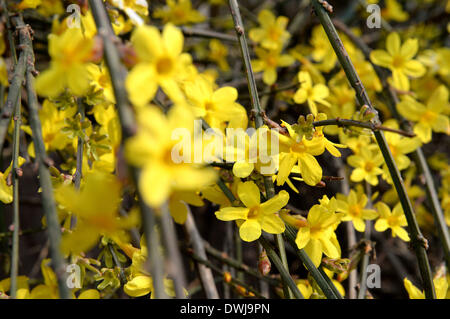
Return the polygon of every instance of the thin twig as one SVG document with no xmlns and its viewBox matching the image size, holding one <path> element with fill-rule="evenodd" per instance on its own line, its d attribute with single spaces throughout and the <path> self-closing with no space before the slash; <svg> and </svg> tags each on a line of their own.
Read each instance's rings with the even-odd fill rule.
<svg viewBox="0 0 450 319">
<path fill-rule="evenodd" d="M 207 260 L 205 249 L 202 238 L 198 231 L 196 226 L 195 221 L 189 208 L 187 218 L 184 225 L 185 230 L 189 237 L 193 252 L 203 260 Z M 213 275 L 210 269 L 203 264 L 198 264 L 197 267 L 199 274 L 200 280 L 202 284 L 205 294 L 208 299 L 219 299 L 219 295 L 215 284 Z"/>
<path fill-rule="evenodd" d="M 436 225 L 439 237 L 442 243 L 447 267 L 450 271 L 450 235 L 439 200 L 435 186 L 434 181 L 422 150 L 420 147 L 413 152 L 412 153 L 412 157 L 420 172 L 425 177 L 425 188 L 428 200 Z M 411 124 L 399 114 L 397 108 L 398 98 L 397 94 L 389 84 L 387 80 L 389 74 L 383 69 L 377 65 L 372 63 L 374 69 L 382 84 L 385 94 L 385 100 L 390 111 L 400 124 L 401 128 L 406 131 L 411 131 Z M 370 56 L 371 52 L 371 48 L 369 47 L 347 27 L 343 23 L 336 21 L 336 27 L 341 31 L 348 36 L 351 41 L 362 51 L 367 60 L 371 61 Z"/>
<path fill-rule="evenodd" d="M 204 246 L 207 253 L 208 254 L 222 262 L 234 268 L 242 271 L 249 275 L 259 279 L 263 280 L 271 285 L 278 286 L 281 282 L 277 279 L 262 275 L 261 273 L 245 264 L 228 256 L 227 254 L 218 250 L 213 247 L 206 241 L 204 241 Z"/>
<path fill-rule="evenodd" d="M 371 249 L 365 249 L 364 252 L 361 263 L 360 283 L 358 295 L 358 299 L 365 299 L 366 295 L 367 285 L 366 286 L 367 278 L 367 269 L 371 253 Z M 369 243 L 371 238 L 371 221 L 366 219 L 365 226 L 364 237 L 363 237 L 365 241 Z M 365 182 L 366 194 L 368 201 L 368 207 L 372 209 L 372 205 L 371 196 L 372 196 L 371 187 L 369 183 Z"/>
<path fill-rule="evenodd" d="M 364 128 L 369 129 L 373 131 L 379 131 L 379 130 L 391 132 L 396 133 L 403 136 L 410 137 L 416 137 L 415 133 L 407 131 L 399 130 L 384 126 L 378 123 L 367 122 L 363 122 L 354 120 L 337 118 L 335 119 L 330 119 L 319 121 L 313 122 L 314 127 L 323 126 L 335 125 L 339 127 L 346 126 L 351 126 Z"/>
<path fill-rule="evenodd" d="M 48 167 L 51 161 L 47 156 L 43 139 L 41 123 L 38 112 L 38 102 L 34 85 L 34 57 L 31 40 L 30 29 L 24 25 L 22 19 L 19 15 L 16 20 L 21 27 L 19 31 L 20 38 L 24 38 L 25 49 L 28 53 L 26 67 L 26 85 L 28 104 L 29 121 L 31 128 L 36 157 L 35 158 L 38 165 L 39 179 L 42 191 L 41 195 L 43 209 L 45 213 L 47 224 L 47 228 L 52 266 L 58 281 L 59 297 L 65 299 L 71 299 L 71 293 L 66 282 L 66 263 L 60 251 L 61 233 L 53 192 L 53 188 Z"/>
<path fill-rule="evenodd" d="M 374 131 L 375 137 L 388 168 L 393 181 L 394 186 L 397 191 L 399 199 L 401 203 L 408 223 L 408 227 L 412 243 L 416 253 L 423 282 L 426 297 L 434 299 L 436 297 L 434 288 L 431 269 L 426 252 L 427 242 L 420 230 L 410 201 L 400 173 L 382 131 Z M 361 106 L 366 105 L 376 114 L 376 112 L 362 83 L 329 16 L 327 12 L 321 4 L 316 0 L 312 0 L 315 11 L 342 66 L 348 79 L 355 91 L 358 102 Z M 376 115 L 373 121 L 378 124 L 379 120 Z"/>
<path fill-rule="evenodd" d="M 216 272 L 222 276 L 223 277 L 225 276 L 225 272 L 223 272 L 220 268 L 209 261 L 196 254 L 191 250 L 186 251 L 189 253 L 190 257 L 198 263 L 201 264 L 198 266 L 203 266 L 208 269 Z M 249 292 L 253 293 L 257 298 L 265 299 L 265 297 L 258 291 L 254 288 L 248 285 L 244 282 L 236 278 L 231 277 L 229 282 L 225 280 L 225 282 L 234 284 L 235 285 L 240 286 L 244 288 Z M 214 283 L 214 279 L 212 282 Z"/>
<path fill-rule="evenodd" d="M 238 4 L 236 0 L 229 0 L 230 11 L 232 15 L 236 33 L 238 38 L 243 61 L 244 62 L 247 78 L 249 91 L 251 98 L 252 109 L 255 114 L 255 124 L 256 130 L 264 124 L 263 113 L 259 100 L 257 88 L 251 63 L 250 55 L 245 34 L 244 27 L 240 13 Z M 283 238 L 281 234 L 275 235 L 275 236 L 282 263 L 288 273 L 289 271 L 286 254 Z M 275 196 L 275 191 L 272 178 L 271 176 L 264 176 L 264 181 L 266 192 L 266 197 L 269 199 Z M 292 292 L 287 287 L 287 283 L 283 284 L 284 295 L 292 299 Z"/>
<path fill-rule="evenodd" d="M 122 143 L 135 134 L 136 130 L 134 115 L 129 103 L 127 93 L 124 85 L 126 76 L 126 68 L 121 64 L 120 57 L 115 42 L 116 37 L 114 33 L 102 0 L 89 0 L 90 5 L 99 35 L 102 39 L 105 59 L 108 68 L 116 102 L 120 122 L 122 131 Z M 164 272 L 162 259 L 159 248 L 160 240 L 159 235 L 155 230 L 156 220 L 154 211 L 143 202 L 138 188 L 137 189 L 142 220 L 147 246 L 149 251 L 150 271 L 153 281 L 155 298 L 166 298 L 163 279 Z M 129 169 L 136 186 L 140 173 L 138 169 L 130 165 Z"/>
<path fill-rule="evenodd" d="M 186 279 L 182 260 L 179 249 L 177 243 L 178 242 L 177 237 L 176 230 L 174 225 L 173 220 L 170 214 L 168 205 L 166 202 L 161 208 L 161 222 L 164 241 L 166 247 L 168 252 L 169 258 L 168 272 L 173 279 L 174 283 L 176 297 L 179 299 L 185 299 L 186 295 L 184 289 L 187 285 L 186 284 Z"/>
</svg>

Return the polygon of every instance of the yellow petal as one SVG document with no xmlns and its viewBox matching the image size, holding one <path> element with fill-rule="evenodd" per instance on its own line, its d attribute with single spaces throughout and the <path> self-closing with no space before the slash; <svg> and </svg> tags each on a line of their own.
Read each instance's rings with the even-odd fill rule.
<svg viewBox="0 0 450 319">
<path fill-rule="evenodd" d="M 283 190 L 276 195 L 272 198 L 262 204 L 261 203 L 261 208 L 264 213 L 267 214 L 272 214 L 277 212 L 282 208 L 287 205 L 287 204 L 289 200 L 289 193 Z"/>
<path fill-rule="evenodd" d="M 258 221 L 252 219 L 248 219 L 250 220 L 247 220 L 240 226 L 239 231 L 240 236 L 242 240 L 249 242 L 256 240 L 261 236 L 261 226 Z"/>
<path fill-rule="evenodd" d="M 239 199 L 243 202 L 246 207 L 251 208 L 256 207 L 254 206 L 259 206 L 260 202 L 260 192 L 258 187 L 254 182 L 250 181 L 242 183 L 241 182 L 238 186 L 238 191 Z"/>
<path fill-rule="evenodd" d="M 272 234 L 278 234 L 283 233 L 285 229 L 285 225 L 283 221 L 281 218 L 274 214 L 270 214 L 272 215 L 266 215 L 261 219 L 260 220 L 261 224 L 261 228 L 265 231 Z"/>
<path fill-rule="evenodd" d="M 321 181 L 322 175 L 322 168 L 314 157 L 308 153 L 304 153 L 299 158 L 299 163 L 301 174 L 306 184 L 313 186 L 317 185 Z"/>
<path fill-rule="evenodd" d="M 373 63 L 383 67 L 388 68 L 392 66 L 393 59 L 391 55 L 389 55 L 386 51 L 380 50 L 375 50 L 371 52 L 370 57 L 370 58 Z"/>
<path fill-rule="evenodd" d="M 176 57 L 182 53 L 184 40 L 182 32 L 177 28 L 171 24 L 167 24 L 164 28 L 162 36 L 163 41 L 168 54 L 172 56 Z"/>
<path fill-rule="evenodd" d="M 238 207 L 225 207 L 216 212 L 215 214 L 218 219 L 224 221 L 229 221 L 241 219 L 246 219 L 248 214 L 249 210 L 248 208 Z"/>
<path fill-rule="evenodd" d="M 389 55 L 393 56 L 397 54 L 400 53 L 400 48 L 401 42 L 399 34 L 396 32 L 392 32 L 394 33 L 390 33 L 387 38 L 386 45 L 387 51 L 391 54 Z"/>
<path fill-rule="evenodd" d="M 296 237 L 295 243 L 296 241 L 297 246 L 299 249 L 303 249 L 308 243 L 310 240 L 310 231 L 309 227 L 300 227 Z"/>
<path fill-rule="evenodd" d="M 152 278 L 148 276 L 137 276 L 132 279 L 133 280 L 126 282 L 128 283 L 124 285 L 124 292 L 128 295 L 132 297 L 138 297 L 146 295 L 150 293 L 153 289 L 153 285 Z"/>
</svg>

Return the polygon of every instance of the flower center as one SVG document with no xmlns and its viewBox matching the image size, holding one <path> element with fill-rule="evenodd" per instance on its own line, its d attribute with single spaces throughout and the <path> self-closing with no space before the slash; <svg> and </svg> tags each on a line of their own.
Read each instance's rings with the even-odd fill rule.
<svg viewBox="0 0 450 319">
<path fill-rule="evenodd" d="M 423 113 L 422 118 L 424 122 L 428 123 L 432 123 L 434 122 L 436 118 L 436 114 L 434 112 L 427 110 L 427 111 Z"/>
<path fill-rule="evenodd" d="M 302 143 L 304 142 L 298 142 L 300 143 L 296 143 L 291 146 L 291 150 L 296 153 L 302 153 L 306 152 L 306 146 Z"/>
<path fill-rule="evenodd" d="M 404 64 L 405 61 L 402 56 L 395 56 L 392 63 L 393 63 L 394 68 L 402 68 Z"/>
<path fill-rule="evenodd" d="M 248 213 L 247 218 L 253 218 L 257 217 L 257 216 L 259 212 L 259 206 L 257 206 L 250 208 L 250 209 Z"/>
<path fill-rule="evenodd" d="M 349 214 L 354 217 L 359 217 L 361 214 L 361 207 L 360 209 L 359 205 L 353 205 L 349 207 Z"/>
<path fill-rule="evenodd" d="M 374 169 L 375 165 L 371 162 L 366 162 L 364 167 L 365 171 L 370 172 Z"/>
<path fill-rule="evenodd" d="M 276 41 L 278 40 L 280 36 L 280 32 L 276 27 L 272 27 L 271 29 L 270 27 L 269 34 L 269 38 L 272 40 Z"/>
<path fill-rule="evenodd" d="M 171 72 L 173 68 L 173 63 L 171 59 L 169 58 L 164 57 L 159 59 L 156 64 L 156 69 L 158 73 L 158 74 L 165 75 Z"/>
</svg>

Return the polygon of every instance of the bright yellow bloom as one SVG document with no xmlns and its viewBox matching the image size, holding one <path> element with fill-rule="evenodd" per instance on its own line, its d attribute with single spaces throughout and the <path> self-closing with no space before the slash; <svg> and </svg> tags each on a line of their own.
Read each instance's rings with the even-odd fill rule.
<svg viewBox="0 0 450 319">
<path fill-rule="evenodd" d="M 380 11 L 383 18 L 387 20 L 391 20 L 399 22 L 403 22 L 409 19 L 409 15 L 407 12 L 403 10 L 401 4 L 398 3 L 397 0 L 386 0 L 386 7 Z"/>
<path fill-rule="evenodd" d="M 77 216 L 77 224 L 74 230 L 63 236 L 62 243 L 62 250 L 66 253 L 76 253 L 85 252 L 92 248 L 98 241 L 101 235 L 106 235 L 112 238 L 116 238 L 124 235 L 120 231 L 134 226 L 134 215 L 130 215 L 126 218 L 120 218 L 118 213 L 121 199 L 121 186 L 116 177 L 113 175 L 100 172 L 93 172 L 86 175 L 84 185 L 80 191 L 76 190 L 72 185 L 63 185 L 55 190 L 55 200 L 65 209 Z"/>
<path fill-rule="evenodd" d="M 61 130 L 67 125 L 65 120 L 72 117 L 76 114 L 77 110 L 75 105 L 62 109 L 58 109 L 57 105 L 51 102 L 47 99 L 45 99 L 39 112 L 42 129 L 42 135 L 46 150 L 61 150 L 71 143 L 71 140 L 68 133 Z M 28 147 L 28 154 L 33 157 L 35 156 L 34 144 L 32 141 Z"/>
<path fill-rule="evenodd" d="M 249 38 L 256 43 L 260 43 L 261 47 L 270 50 L 281 50 L 284 44 L 289 40 L 290 36 L 289 32 L 285 30 L 288 23 L 288 18 L 283 16 L 275 17 L 271 11 L 267 10 L 262 10 L 258 15 L 258 22 L 260 23 L 260 27 L 250 29 L 249 34 Z"/>
<path fill-rule="evenodd" d="M 154 290 L 152 277 L 148 274 L 144 267 L 147 259 L 148 254 L 148 250 L 146 244 L 144 236 L 142 236 L 140 243 L 140 249 L 133 249 L 132 255 L 130 258 L 132 259 L 132 263 L 128 269 L 130 274 L 128 281 L 124 286 L 124 292 L 128 295 L 132 297 L 140 297 L 151 293 L 151 298 L 154 299 L 154 294 L 152 293 Z M 167 278 L 163 278 L 165 293 L 169 296 L 175 297 L 173 285 L 173 281 Z"/>
<path fill-rule="evenodd" d="M 182 53 L 184 39 L 181 31 L 169 23 L 164 28 L 162 35 L 156 27 L 146 25 L 137 27 L 133 33 L 131 39 L 132 44 L 136 51 L 139 62 L 130 72 L 126 80 L 126 87 L 129 93 L 131 101 L 137 106 L 141 107 L 153 99 L 159 86 L 175 102 L 183 101 L 184 97 L 177 80 L 185 71 L 187 66 L 191 63 L 191 58 L 189 54 Z"/>
<path fill-rule="evenodd" d="M 263 71 L 263 82 L 268 85 L 271 85 L 275 83 L 277 79 L 277 67 L 286 67 L 294 63 L 294 58 L 288 54 L 283 54 L 279 51 L 274 50 L 268 51 L 260 48 L 256 48 L 255 52 L 258 58 L 259 59 L 252 60 L 252 64 L 254 72 L 259 72 Z"/>
<path fill-rule="evenodd" d="M 178 145 L 187 143 L 187 147 L 191 146 L 194 130 L 194 116 L 187 106 L 175 105 L 169 111 L 167 117 L 156 107 L 146 107 L 139 112 L 138 121 L 138 132 L 135 136 L 128 140 L 125 146 L 126 158 L 131 164 L 142 168 L 139 184 L 139 188 L 144 201 L 151 206 L 159 206 L 167 200 L 173 190 L 196 190 L 215 182 L 216 175 L 214 169 L 203 168 L 198 164 L 192 164 L 191 151 L 183 148 L 180 155 Z M 178 134 L 173 137 L 176 132 L 183 133 L 183 137 Z M 182 157 L 179 162 L 175 157 Z"/>
<path fill-rule="evenodd" d="M 433 282 L 434 284 L 437 299 L 446 299 L 447 292 L 448 288 L 448 282 L 446 277 L 441 277 L 437 278 L 434 278 Z M 425 295 L 424 291 L 419 290 L 416 286 L 413 285 L 411 281 L 409 281 L 405 276 L 404 280 L 404 284 L 405 288 L 407 291 L 410 299 L 425 299 Z"/>
<path fill-rule="evenodd" d="M 334 210 L 329 207 L 333 205 L 323 205 L 316 204 L 309 211 L 307 219 L 307 225 L 300 228 L 297 234 L 296 241 L 297 247 L 300 249 L 304 249 L 317 268 L 321 264 L 322 256 L 324 254 L 331 258 L 339 258 L 340 254 L 340 248 L 334 233 L 334 227 L 340 220 L 340 214 L 336 214 Z M 331 201 L 335 204 L 336 200 L 332 197 Z"/>
<path fill-rule="evenodd" d="M 262 204 L 260 201 L 260 190 L 254 182 L 250 181 L 238 184 L 238 194 L 239 198 L 246 207 L 229 207 L 223 208 L 215 213 L 217 218 L 224 221 L 228 221 L 237 220 L 242 222 L 239 227 L 239 233 L 242 240 L 249 242 L 256 240 L 261 236 L 261 229 L 272 234 L 279 234 L 285 231 L 285 225 L 282 219 L 278 216 L 277 212 L 287 204 L 289 200 L 289 194 L 283 190 L 272 198 Z"/>
<path fill-rule="evenodd" d="M 325 106 L 329 107 L 331 106 L 329 102 L 325 100 L 329 95 L 329 89 L 323 84 L 317 84 L 313 85 L 310 74 L 304 71 L 300 71 L 298 75 L 299 81 L 301 85 L 297 91 L 294 96 L 294 101 L 299 104 L 303 103 L 308 102 L 309 107 L 314 116 L 316 116 L 318 112 L 316 103 L 319 103 Z"/>
<path fill-rule="evenodd" d="M 365 208 L 367 204 L 368 200 L 366 194 L 362 193 L 357 194 L 354 190 L 350 190 L 348 197 L 342 194 L 337 194 L 338 204 L 338 211 L 346 214 L 342 217 L 342 221 L 352 221 L 355 229 L 360 232 L 365 232 L 365 220 L 372 220 L 378 217 L 378 213 L 374 210 Z"/>
<path fill-rule="evenodd" d="M 221 70 L 225 72 L 229 71 L 230 67 L 227 61 L 228 52 L 228 48 L 224 45 L 220 41 L 216 39 L 212 39 L 209 43 L 209 47 L 210 53 L 209 51 L 208 57 L 209 59 L 217 64 Z"/>
<path fill-rule="evenodd" d="M 349 165 L 355 168 L 352 172 L 350 179 L 354 182 L 360 182 L 363 180 L 374 186 L 378 184 L 378 180 L 377 176 L 383 173 L 383 170 L 379 166 L 384 162 L 383 157 L 381 153 L 377 151 L 375 155 L 373 151 L 372 151 L 366 147 L 361 147 L 359 155 L 352 155 L 347 158 L 347 161 Z"/>
<path fill-rule="evenodd" d="M 393 84 L 398 90 L 409 91 L 410 87 L 410 83 L 408 77 L 409 76 L 416 78 L 425 75 L 426 69 L 420 62 L 413 59 L 417 52 L 419 47 L 417 39 L 408 39 L 401 46 L 401 40 L 398 33 L 392 33 L 387 37 L 386 44 L 387 51 L 379 50 L 375 50 L 371 52 L 371 58 L 372 62 L 383 67 L 388 68 L 392 71 L 393 79 Z"/>
<path fill-rule="evenodd" d="M 68 88 L 72 94 L 79 96 L 84 95 L 89 88 L 89 75 L 87 69 L 87 63 L 92 58 L 93 40 L 84 36 L 80 28 L 69 28 L 62 34 L 58 36 L 51 33 L 48 39 L 49 43 L 49 54 L 51 58 L 50 68 L 41 73 L 36 79 L 36 91 L 41 95 L 51 97 L 55 97 Z"/>
<path fill-rule="evenodd" d="M 12 168 L 13 163 L 11 160 L 11 163 L 5 171 L 4 173 L 0 172 L 0 201 L 4 203 L 5 204 L 11 203 L 13 200 L 13 189 L 12 185 L 8 185 L 7 180 Z M 23 165 L 24 164 L 26 160 L 23 158 L 19 156 L 18 161 L 18 165 L 19 167 Z"/>
<path fill-rule="evenodd" d="M 280 160 L 279 171 L 277 177 L 277 185 L 280 186 L 284 184 L 292 170 L 294 166 L 298 165 L 299 170 L 305 183 L 311 186 L 315 186 L 321 181 L 322 175 L 322 169 L 314 156 L 317 156 L 322 154 L 324 150 L 322 141 L 316 138 L 309 141 L 304 137 L 300 140 L 298 133 L 286 122 L 282 121 L 283 125 L 288 129 L 289 136 L 279 134 L 280 148 Z"/>
<path fill-rule="evenodd" d="M 383 232 L 390 228 L 392 232 L 393 237 L 399 236 L 403 241 L 409 241 L 410 239 L 407 231 L 402 227 L 407 226 L 407 221 L 402 208 L 401 203 L 398 203 L 391 212 L 390 208 L 386 204 L 382 202 L 377 202 L 376 207 L 380 215 L 375 224 L 375 230 L 379 232 Z"/>
<path fill-rule="evenodd" d="M 237 102 L 238 93 L 236 89 L 232 87 L 224 87 L 214 90 L 212 83 L 201 76 L 197 76 L 194 81 L 185 82 L 184 89 L 189 105 L 191 105 L 194 112 L 194 116 L 202 118 L 213 128 L 221 129 L 225 129 L 227 123 L 229 128 L 247 128 L 248 120 L 245 108 Z"/>
<path fill-rule="evenodd" d="M 441 84 L 433 93 L 429 99 L 426 106 L 409 96 L 405 96 L 398 105 L 398 110 L 401 115 L 410 120 L 415 122 L 414 131 L 423 143 L 427 143 L 431 141 L 432 135 L 432 131 L 443 133 L 450 135 L 450 125 L 448 116 L 446 114 L 449 108 L 449 94 L 448 89 Z"/>
<path fill-rule="evenodd" d="M 167 7 L 161 8 L 156 9 L 153 15 L 156 18 L 161 18 L 164 23 L 172 23 L 176 25 L 189 24 L 202 22 L 206 19 L 198 10 L 192 9 L 192 5 L 191 0 L 167 0 Z"/>
</svg>

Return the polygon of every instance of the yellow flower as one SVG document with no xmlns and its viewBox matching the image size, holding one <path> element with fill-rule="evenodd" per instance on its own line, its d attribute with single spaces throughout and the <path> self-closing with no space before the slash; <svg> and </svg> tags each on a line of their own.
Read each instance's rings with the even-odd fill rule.
<svg viewBox="0 0 450 319">
<path fill-rule="evenodd" d="M 288 129 L 289 136 L 279 134 L 280 148 L 280 158 L 279 171 L 277 177 L 277 185 L 280 186 L 284 184 L 295 165 L 297 165 L 305 183 L 311 186 L 315 186 L 321 181 L 322 175 L 322 169 L 314 156 L 318 156 L 324 152 L 324 145 L 320 139 L 314 138 L 310 141 L 306 140 L 304 136 L 301 140 L 298 134 L 287 122 L 282 121 L 282 126 L 284 126 Z"/>
<path fill-rule="evenodd" d="M 304 249 L 313 262 L 316 267 L 320 265 L 323 253 L 324 254 L 331 258 L 339 258 L 340 254 L 340 248 L 334 233 L 334 226 L 340 221 L 340 214 L 336 214 L 334 210 L 324 205 L 315 204 L 310 210 L 307 217 L 307 225 L 300 228 L 297 234 L 296 241 L 297 247 L 300 249 Z M 332 201 L 336 201 L 333 197 Z"/>
<path fill-rule="evenodd" d="M 337 194 L 338 204 L 338 211 L 346 214 L 342 217 L 342 221 L 352 221 L 353 224 L 356 230 L 360 232 L 365 232 L 365 220 L 372 220 L 378 217 L 378 213 L 374 210 L 365 208 L 367 204 L 368 200 L 367 196 L 363 193 L 357 194 L 354 190 L 350 190 L 348 197 L 342 194 Z"/>
<path fill-rule="evenodd" d="M 229 71 L 230 67 L 227 61 L 228 51 L 227 47 L 220 42 L 220 41 L 216 39 L 212 39 L 209 43 L 209 47 L 210 53 L 209 51 L 208 58 L 213 62 L 217 63 L 220 69 L 225 72 Z"/>
<path fill-rule="evenodd" d="M 4 203 L 5 204 L 11 203 L 13 200 L 13 189 L 12 185 L 8 185 L 7 180 L 8 177 L 12 168 L 13 163 L 11 160 L 11 163 L 4 173 L 0 172 L 0 201 Z M 18 165 L 19 167 L 23 165 L 24 164 L 26 160 L 23 158 L 19 156 L 18 161 Z"/>
<path fill-rule="evenodd" d="M 192 5 L 191 0 L 167 0 L 167 7 L 161 8 L 156 9 L 153 15 L 156 18 L 161 18 L 164 23 L 172 23 L 176 25 L 188 24 L 201 22 L 205 20 L 205 18 L 198 10 L 192 9 Z"/>
<path fill-rule="evenodd" d="M 84 36 L 80 28 L 69 28 L 59 36 L 52 34 L 48 37 L 49 45 L 49 54 L 51 58 L 50 68 L 41 73 L 36 79 L 36 91 L 41 95 L 51 97 L 55 97 L 68 88 L 72 94 L 79 96 L 84 95 L 89 88 L 89 75 L 87 69 L 87 63 L 92 58 L 93 40 Z"/>
<path fill-rule="evenodd" d="M 256 240 L 261 236 L 261 229 L 272 234 L 279 234 L 285 231 L 285 225 L 282 219 L 278 216 L 277 212 L 287 204 L 289 200 L 289 194 L 283 190 L 272 198 L 262 204 L 260 201 L 260 193 L 259 189 L 254 182 L 251 181 L 238 184 L 238 194 L 239 198 L 246 207 L 227 207 L 219 210 L 215 214 L 218 219 L 225 221 L 237 220 L 242 222 L 239 227 L 239 233 L 242 240 L 249 242 Z"/>
<path fill-rule="evenodd" d="M 287 54 L 283 54 L 279 51 L 274 50 L 268 51 L 260 48 L 256 48 L 255 52 L 258 58 L 259 59 L 252 60 L 252 64 L 254 72 L 259 72 L 263 71 L 263 82 L 268 85 L 271 85 L 275 83 L 277 79 L 277 67 L 286 67 L 294 63 L 294 58 Z"/>
<path fill-rule="evenodd" d="M 262 10 L 258 15 L 258 22 L 260 23 L 260 27 L 250 29 L 249 34 L 250 39 L 256 43 L 260 43 L 261 47 L 270 50 L 281 50 L 283 45 L 289 40 L 290 36 L 289 32 L 285 30 L 288 23 L 288 18 L 283 16 L 275 17 L 271 11 L 267 10 Z"/>
<path fill-rule="evenodd" d="M 386 6 L 381 12 L 382 17 L 387 20 L 391 20 L 399 22 L 402 22 L 408 20 L 409 16 L 408 12 L 403 11 L 401 4 L 400 4 L 395 0 L 386 0 Z"/>
<path fill-rule="evenodd" d="M 415 122 L 414 131 L 423 143 L 427 143 L 431 141 L 432 135 L 432 131 L 444 133 L 450 136 L 450 126 L 448 117 L 446 113 L 449 107 L 449 94 L 448 89 L 441 84 L 433 93 L 429 99 L 426 106 L 409 96 L 405 96 L 402 101 L 398 105 L 398 110 L 401 115 L 410 120 Z"/>
<path fill-rule="evenodd" d="M 437 299 L 446 299 L 447 292 L 448 288 L 448 282 L 446 277 L 441 277 L 437 278 L 434 278 L 433 282 L 434 284 Z M 425 296 L 424 291 L 419 290 L 416 286 L 414 286 L 405 276 L 404 280 L 404 284 L 405 288 L 407 291 L 410 299 L 425 299 Z"/>
<path fill-rule="evenodd" d="M 184 40 L 181 31 L 169 23 L 164 28 L 162 35 L 156 27 L 150 26 L 140 26 L 136 28 L 132 35 L 131 40 L 138 56 L 139 62 L 130 72 L 126 80 L 126 87 L 130 95 L 131 101 L 137 106 L 142 106 L 153 99 L 159 86 L 175 102 L 183 101 L 184 97 L 177 80 L 186 70 L 186 68 L 191 62 L 191 58 L 189 54 L 182 54 Z"/>
<path fill-rule="evenodd" d="M 236 89 L 232 87 L 223 87 L 216 90 L 213 89 L 213 84 L 201 76 L 196 76 L 195 80 L 186 82 L 184 86 L 184 89 L 189 105 L 191 105 L 194 113 L 194 116 L 202 118 L 213 128 L 221 129 L 225 129 L 227 123 L 229 128 L 247 128 L 248 120 L 246 111 L 244 107 L 236 102 L 238 95 L 238 93 Z"/>
<path fill-rule="evenodd" d="M 410 240 L 409 236 L 407 232 L 403 227 L 407 225 L 407 221 L 402 208 L 401 203 L 398 203 L 391 212 L 390 208 L 386 204 L 382 202 L 377 202 L 376 207 L 380 215 L 375 224 L 375 230 L 379 232 L 383 232 L 389 228 L 391 229 L 393 238 L 397 236 L 406 241 Z"/>
<path fill-rule="evenodd" d="M 418 61 L 412 59 L 416 54 L 418 50 L 418 39 L 407 39 L 403 45 L 401 45 L 401 40 L 399 34 L 394 32 L 387 37 L 386 44 L 387 51 L 379 50 L 375 50 L 371 52 L 371 58 L 372 62 L 383 67 L 388 68 L 392 71 L 393 80 L 393 84 L 398 90 L 409 91 L 410 85 L 408 77 L 409 76 L 417 78 L 423 76 L 427 69 Z"/>
<path fill-rule="evenodd" d="M 132 263 L 128 269 L 130 274 L 127 282 L 124 286 L 124 292 L 128 295 L 132 297 L 140 297 L 152 293 L 151 296 L 152 300 L 154 297 L 153 292 L 154 290 L 152 277 L 148 274 L 144 267 L 148 256 L 148 252 L 144 236 L 142 236 L 140 242 L 140 249 L 133 249 L 132 255 L 130 258 L 132 259 Z M 173 281 L 167 278 L 163 278 L 164 288 L 165 292 L 168 296 L 175 297 L 175 294 L 173 285 Z"/>
<path fill-rule="evenodd" d="M 169 210 L 171 215 L 176 223 L 180 224 L 184 224 L 186 220 L 188 212 L 187 204 L 199 207 L 204 205 L 203 201 L 197 193 L 193 191 L 178 191 L 173 193 L 170 197 L 169 202 Z"/>
<path fill-rule="evenodd" d="M 384 162 L 382 154 L 377 151 L 375 155 L 371 150 L 366 147 L 361 147 L 359 155 L 352 155 L 347 158 L 347 161 L 349 165 L 355 168 L 352 172 L 350 179 L 354 182 L 360 182 L 363 180 L 374 186 L 378 184 L 378 180 L 377 176 L 383 173 L 383 170 L 379 166 Z"/>
<path fill-rule="evenodd" d="M 329 95 L 329 89 L 325 85 L 320 83 L 315 85 L 313 85 L 310 74 L 304 71 L 300 71 L 298 75 L 299 81 L 301 85 L 297 91 L 294 96 L 294 101 L 299 104 L 307 102 L 312 113 L 316 116 L 318 112 L 316 103 L 319 103 L 328 107 L 330 107 L 330 103 L 325 100 Z"/>
<path fill-rule="evenodd" d="M 184 144 L 190 148 L 194 131 L 194 116 L 187 106 L 175 105 L 169 111 L 167 117 L 156 107 L 146 107 L 139 112 L 138 120 L 139 124 L 137 135 L 128 140 L 125 146 L 125 154 L 127 159 L 131 164 L 143 168 L 139 180 L 139 188 L 144 201 L 149 205 L 158 207 L 168 199 L 172 191 L 187 190 L 196 190 L 215 182 L 216 175 L 214 169 L 203 168 L 198 164 L 191 164 L 192 158 L 190 150 L 182 149 L 182 155 L 177 145 Z M 182 133 L 183 137 L 178 134 L 173 140 L 172 135 L 177 132 Z M 174 156 L 182 157 L 179 162 Z"/>
<path fill-rule="evenodd" d="M 43 259 L 41 263 L 41 269 L 42 275 L 44 279 L 44 284 L 41 284 L 33 288 L 27 297 L 27 299 L 59 299 L 58 283 L 57 278 L 54 272 L 50 266 L 51 259 Z"/>
<path fill-rule="evenodd" d="M 62 185 L 55 190 L 55 200 L 68 211 L 71 212 L 77 216 L 77 224 L 74 230 L 63 236 L 61 247 L 65 253 L 76 253 L 85 252 L 92 248 L 98 241 L 101 235 L 106 235 L 112 238 L 116 238 L 123 235 L 120 231 L 134 226 L 135 215 L 130 214 L 127 218 L 120 218 L 118 213 L 121 199 L 121 186 L 116 177 L 110 174 L 95 171 L 86 175 L 84 185 L 80 191 L 76 190 L 72 185 Z"/>
<path fill-rule="evenodd" d="M 77 108 L 75 105 L 62 109 L 58 109 L 57 105 L 51 102 L 47 99 L 45 99 L 39 112 L 39 116 L 41 121 L 43 139 L 46 150 L 61 150 L 71 143 L 71 140 L 68 133 L 61 131 L 67 125 L 65 120 L 74 116 L 77 112 Z M 28 147 L 28 152 L 30 156 L 35 157 L 34 143 L 32 141 Z"/>
</svg>

